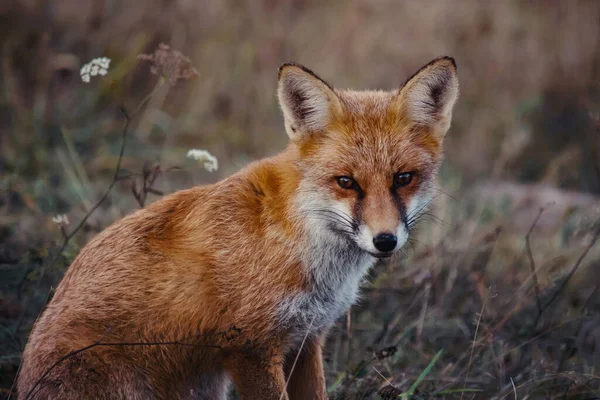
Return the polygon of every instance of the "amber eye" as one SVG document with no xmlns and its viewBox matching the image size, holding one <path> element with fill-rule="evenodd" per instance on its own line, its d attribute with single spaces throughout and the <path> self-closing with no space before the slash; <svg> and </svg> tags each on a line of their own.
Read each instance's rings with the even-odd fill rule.
<svg viewBox="0 0 600 400">
<path fill-rule="evenodd" d="M 355 180 L 349 177 L 345 176 L 342 176 L 337 178 L 337 182 L 340 187 L 344 189 L 354 189 L 358 188 L 358 185 Z"/>
<path fill-rule="evenodd" d="M 414 173 L 412 172 L 405 172 L 403 173 L 399 173 L 394 176 L 394 185 L 396 188 L 408 186 L 412 181 Z"/>
</svg>

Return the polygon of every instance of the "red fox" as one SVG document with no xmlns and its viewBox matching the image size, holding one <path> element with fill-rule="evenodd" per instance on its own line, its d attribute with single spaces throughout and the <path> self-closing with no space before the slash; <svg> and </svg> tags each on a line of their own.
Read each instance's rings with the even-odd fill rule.
<svg viewBox="0 0 600 400">
<path fill-rule="evenodd" d="M 321 348 L 329 328 L 355 302 L 361 282 L 377 259 L 389 257 L 405 244 L 413 226 L 432 200 L 436 176 L 442 159 L 442 141 L 450 126 L 453 107 L 458 95 L 457 69 L 453 58 L 445 57 L 431 61 L 408 79 L 400 89 L 391 91 L 356 91 L 335 89 L 304 66 L 291 63 L 280 66 L 277 92 L 290 145 L 277 156 L 252 163 L 239 172 L 219 182 L 174 193 L 112 224 L 84 247 L 69 268 L 45 311 L 36 323 L 25 350 L 18 385 L 19 399 L 226 399 L 231 382 L 243 400 L 327 399 Z"/>
</svg>

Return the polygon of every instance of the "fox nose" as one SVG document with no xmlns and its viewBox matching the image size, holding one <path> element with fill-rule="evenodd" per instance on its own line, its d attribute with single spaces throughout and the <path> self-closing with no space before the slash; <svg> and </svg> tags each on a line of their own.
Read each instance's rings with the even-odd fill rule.
<svg viewBox="0 0 600 400">
<path fill-rule="evenodd" d="M 382 252 L 389 252 L 393 250 L 396 246 L 397 242 L 397 238 L 395 235 L 388 233 L 382 233 L 373 238 L 373 243 L 376 249 Z"/>
</svg>

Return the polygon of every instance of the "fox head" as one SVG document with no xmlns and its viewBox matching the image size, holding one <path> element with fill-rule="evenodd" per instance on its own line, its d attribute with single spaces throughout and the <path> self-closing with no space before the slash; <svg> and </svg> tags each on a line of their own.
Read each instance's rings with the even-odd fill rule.
<svg viewBox="0 0 600 400">
<path fill-rule="evenodd" d="M 379 258 L 388 257 L 404 245 L 414 224 L 427 208 L 433 196 L 435 178 L 442 159 L 443 138 L 450 126 L 453 107 L 458 96 L 458 81 L 455 61 L 447 56 L 432 61 L 409 78 L 400 89 L 389 91 L 356 91 L 335 89 L 307 68 L 297 64 L 285 64 L 280 67 L 278 81 L 278 97 L 283 113 L 286 130 L 298 155 L 298 166 L 301 175 L 297 201 L 305 216 L 313 221 L 314 231 L 326 229 L 328 233 L 348 240 L 361 250 Z"/>
</svg>

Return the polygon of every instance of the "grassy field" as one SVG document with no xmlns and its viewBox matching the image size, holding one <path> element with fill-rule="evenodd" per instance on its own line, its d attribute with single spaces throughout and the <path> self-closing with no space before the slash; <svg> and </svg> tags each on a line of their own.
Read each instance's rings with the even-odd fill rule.
<svg viewBox="0 0 600 400">
<path fill-rule="evenodd" d="M 600 232 L 600 7 L 599 1 L 490 1 L 458 0 L 324 2 L 309 0 L 207 1 L 5 0 L 0 5 L 0 396 L 11 397 L 23 347 L 34 321 L 74 257 L 88 240 L 115 220 L 175 190 L 222 179 L 253 160 L 279 152 L 287 142 L 275 93 L 277 67 L 288 60 L 305 64 L 334 86 L 366 89 L 398 87 L 416 69 L 437 56 L 452 55 L 458 62 L 461 94 L 446 145 L 446 157 L 435 205 L 403 255 L 374 268 L 361 300 L 330 334 L 325 356 L 328 384 L 332 399 L 600 399 Z M 161 42 L 187 55 L 198 76 L 163 84 L 140 54 L 152 54 Z M 207 149 L 219 159 L 219 170 L 210 173 L 185 155 L 190 148 Z M 82 81 L 79 68 L 98 56 L 112 59 L 107 74 Z M 130 119 L 122 158 L 120 154 L 126 117 Z M 70 222 L 60 226 L 52 218 L 64 214 Z M 128 178 L 113 180 L 119 159 L 119 176 Z"/>
</svg>

